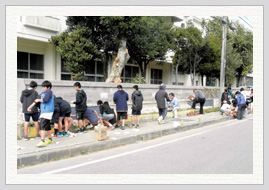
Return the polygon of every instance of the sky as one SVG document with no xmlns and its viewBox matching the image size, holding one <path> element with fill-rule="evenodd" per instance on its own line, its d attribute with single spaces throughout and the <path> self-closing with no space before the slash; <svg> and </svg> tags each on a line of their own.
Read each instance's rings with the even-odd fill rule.
<svg viewBox="0 0 269 190">
<path fill-rule="evenodd" d="M 252 31 L 253 31 L 253 17 L 251 16 L 229 16 L 229 19 L 233 21 L 240 20 L 238 21 L 242 24 L 248 29 Z"/>
</svg>

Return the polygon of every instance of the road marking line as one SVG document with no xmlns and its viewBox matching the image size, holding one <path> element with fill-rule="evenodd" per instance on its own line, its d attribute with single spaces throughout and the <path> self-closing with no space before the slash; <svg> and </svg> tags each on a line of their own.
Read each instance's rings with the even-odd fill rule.
<svg viewBox="0 0 269 190">
<path fill-rule="evenodd" d="M 116 158 L 139 152 L 153 148 L 161 146 L 172 143 L 178 141 L 201 135 L 202 134 L 206 133 L 222 128 L 238 124 L 239 123 L 246 121 L 247 120 L 240 120 L 228 125 L 226 125 L 213 129 L 209 130 L 194 134 L 184 137 L 183 137 L 169 141 L 162 143 L 161 143 L 147 147 L 140 149 L 135 150 L 127 152 L 112 156 L 96 160 L 89 162 L 84 163 L 60 169 L 54 170 L 47 172 L 41 174 L 53 174 L 69 170 L 85 166 L 101 162 Z M 215 124 L 212 125 L 214 125 L 221 124 L 219 123 Z M 212 126 L 211 124 L 210 126 Z"/>
</svg>

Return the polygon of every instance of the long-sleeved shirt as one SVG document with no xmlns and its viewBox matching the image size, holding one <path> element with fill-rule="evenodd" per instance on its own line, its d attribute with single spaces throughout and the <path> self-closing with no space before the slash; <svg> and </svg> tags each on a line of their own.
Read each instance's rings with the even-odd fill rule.
<svg viewBox="0 0 269 190">
<path fill-rule="evenodd" d="M 169 100 L 168 105 L 172 105 L 173 108 L 177 107 L 181 107 L 180 106 L 179 100 L 175 97 L 170 101 Z"/>
<path fill-rule="evenodd" d="M 128 107 L 127 102 L 129 99 L 128 94 L 123 90 L 119 90 L 115 92 L 114 95 L 113 100 L 116 104 L 116 111 L 119 112 L 126 112 L 128 111 Z"/>
<path fill-rule="evenodd" d="M 204 94 L 200 91 L 196 91 L 195 96 L 195 98 L 202 99 L 206 98 L 205 97 Z"/>
</svg>

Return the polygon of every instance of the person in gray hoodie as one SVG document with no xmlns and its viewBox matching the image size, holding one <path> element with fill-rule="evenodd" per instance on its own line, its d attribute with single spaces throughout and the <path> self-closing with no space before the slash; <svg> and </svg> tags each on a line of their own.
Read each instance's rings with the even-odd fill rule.
<svg viewBox="0 0 269 190">
<path fill-rule="evenodd" d="M 27 111 L 27 109 L 34 101 L 34 100 L 38 98 L 38 93 L 34 90 L 37 88 L 37 84 L 35 81 L 31 81 L 30 83 L 30 87 L 27 89 L 23 90 L 21 94 L 20 101 L 22 104 L 22 109 L 25 117 L 24 130 L 24 136 L 23 140 L 28 140 L 28 127 L 31 116 L 36 129 L 36 137 L 40 137 L 39 132 L 39 127 L 38 123 L 39 115 L 37 105 L 34 106 L 31 111 Z"/>
<path fill-rule="evenodd" d="M 133 91 L 131 99 L 132 101 L 132 127 L 136 126 L 135 125 L 134 122 L 134 116 L 137 116 L 137 123 L 136 128 L 139 128 L 140 118 L 142 108 L 143 100 L 143 96 L 140 90 L 138 90 L 138 86 L 136 85 L 133 86 Z"/>
<path fill-rule="evenodd" d="M 166 91 L 165 92 L 166 87 L 165 84 L 161 84 L 159 87 L 159 91 L 157 92 L 155 96 L 155 100 L 157 101 L 157 106 L 159 110 L 159 114 L 160 118 L 159 116 L 158 121 L 159 124 L 163 124 L 164 122 L 165 117 L 166 117 L 168 105 L 167 104 L 168 101 L 171 101 Z"/>
</svg>

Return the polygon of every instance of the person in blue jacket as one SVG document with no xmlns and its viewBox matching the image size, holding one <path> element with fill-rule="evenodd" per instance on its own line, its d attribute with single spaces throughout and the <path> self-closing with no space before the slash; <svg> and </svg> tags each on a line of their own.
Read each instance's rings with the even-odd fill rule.
<svg viewBox="0 0 269 190">
<path fill-rule="evenodd" d="M 237 97 L 237 105 L 236 107 L 238 111 L 237 112 L 237 119 L 240 120 L 243 118 L 243 113 L 246 108 L 246 102 L 245 98 L 241 93 L 242 89 L 240 89 L 240 92 Z"/>
<path fill-rule="evenodd" d="M 114 94 L 113 100 L 116 105 L 117 117 L 117 123 L 116 128 L 118 128 L 120 124 L 120 120 L 122 120 L 122 126 L 119 128 L 123 130 L 125 129 L 125 121 L 127 118 L 127 113 L 128 109 L 127 102 L 129 99 L 128 94 L 124 91 L 122 86 L 120 85 L 117 86 L 117 90 Z"/>
<path fill-rule="evenodd" d="M 35 146 L 39 147 L 43 147 L 49 144 L 53 143 L 51 132 L 50 119 L 51 121 L 54 110 L 54 96 L 52 91 L 51 90 L 52 86 L 51 82 L 46 80 L 42 84 L 43 92 L 42 92 L 40 97 L 34 101 L 34 102 L 28 109 L 28 111 L 31 111 L 32 108 L 35 104 L 40 102 L 40 112 L 41 124 L 40 122 L 41 130 L 41 141 Z M 46 131 L 49 139 L 46 142 L 45 139 L 45 133 Z"/>
</svg>

